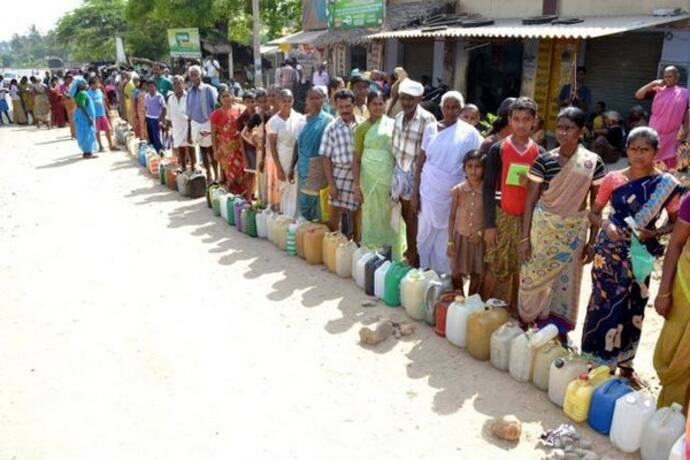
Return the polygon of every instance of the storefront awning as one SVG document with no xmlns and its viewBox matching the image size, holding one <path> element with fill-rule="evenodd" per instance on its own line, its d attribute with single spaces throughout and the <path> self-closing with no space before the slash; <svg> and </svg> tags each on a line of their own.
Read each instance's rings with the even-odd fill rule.
<svg viewBox="0 0 690 460">
<path fill-rule="evenodd" d="M 366 39 L 409 38 L 464 37 L 508 38 L 541 38 L 564 39 L 580 39 L 595 38 L 635 30 L 659 26 L 670 23 L 690 19 L 690 14 L 682 14 L 675 16 L 626 16 L 584 17 L 582 22 L 568 25 L 561 24 L 523 25 L 521 18 L 509 19 L 497 19 L 494 24 L 476 27 L 423 27 L 411 29 L 382 32 L 368 35 Z"/>
<path fill-rule="evenodd" d="M 327 34 L 329 30 L 320 30 L 316 31 L 302 31 L 273 40 L 267 43 L 269 45 L 275 45 L 288 44 L 295 45 L 304 44 L 311 45 L 319 38 L 323 35 Z"/>
</svg>

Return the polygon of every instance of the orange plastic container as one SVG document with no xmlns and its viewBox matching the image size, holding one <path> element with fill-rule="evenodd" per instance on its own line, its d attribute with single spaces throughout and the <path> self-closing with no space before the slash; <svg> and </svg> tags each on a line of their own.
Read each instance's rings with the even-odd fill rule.
<svg viewBox="0 0 690 460">
<path fill-rule="evenodd" d="M 304 236 L 304 252 L 306 261 L 310 264 L 315 265 L 323 263 L 323 241 L 326 231 L 324 226 L 320 226 L 316 227 L 312 227 L 307 230 Z"/>
<path fill-rule="evenodd" d="M 471 356 L 480 361 L 486 361 L 490 359 L 491 339 L 492 333 L 511 318 L 506 308 L 502 307 L 491 307 L 487 306 L 470 314 L 467 323 L 467 350 Z"/>
<path fill-rule="evenodd" d="M 461 296 L 462 292 L 459 290 L 455 290 L 443 294 L 439 297 L 434 306 L 435 318 L 435 326 L 434 330 L 437 335 L 445 337 L 446 321 L 448 307 L 454 301 L 457 296 Z"/>
</svg>

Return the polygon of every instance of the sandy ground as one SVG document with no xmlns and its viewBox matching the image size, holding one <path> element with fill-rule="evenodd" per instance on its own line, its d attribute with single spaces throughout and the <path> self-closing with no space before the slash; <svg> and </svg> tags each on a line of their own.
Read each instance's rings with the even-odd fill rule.
<svg viewBox="0 0 690 460">
<path fill-rule="evenodd" d="M 430 458 L 539 459 L 550 453 L 537 444 L 539 433 L 569 420 L 542 392 L 472 358 L 419 323 L 413 337 L 398 341 L 392 338 L 373 350 L 358 345 L 358 329 L 381 315 L 404 313 L 382 306 L 362 308 L 366 296 L 355 284 L 281 253 L 268 242 L 250 238 L 235 231 L 208 210 L 203 200 L 187 200 L 157 184 L 123 152 L 106 153 L 91 161 L 81 160 L 67 130 L 38 131 L 34 128 L 3 127 L 0 134 L 0 460 L 295 458 Z M 525 423 L 522 440 L 515 444 L 494 440 L 486 424 L 491 418 L 512 413 Z M 653 377 L 651 357 L 661 322 L 650 309 L 636 366 L 649 380 Z M 618 453 L 606 438 L 580 426 L 600 454 L 615 458 L 636 458 Z M 584 286 L 583 307 L 590 287 Z"/>
</svg>

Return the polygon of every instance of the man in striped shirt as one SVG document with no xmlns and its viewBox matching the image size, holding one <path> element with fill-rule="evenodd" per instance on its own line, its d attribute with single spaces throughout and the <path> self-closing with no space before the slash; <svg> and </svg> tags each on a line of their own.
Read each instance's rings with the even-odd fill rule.
<svg viewBox="0 0 690 460">
<path fill-rule="evenodd" d="M 436 119 L 434 115 L 419 106 L 425 88 L 419 83 L 408 78 L 401 82 L 399 89 L 399 101 L 401 105 L 402 111 L 396 115 L 392 138 L 392 152 L 396 162 L 393 171 L 391 191 L 391 197 L 400 204 L 400 211 L 406 225 L 407 250 L 406 254 L 407 262 L 418 268 L 419 262 L 416 243 L 417 237 L 417 211 L 412 205 L 412 198 L 417 195 L 418 191 L 414 190 L 415 172 L 415 161 L 421 149 L 421 144 L 424 131 L 430 124 L 435 126 Z"/>
</svg>

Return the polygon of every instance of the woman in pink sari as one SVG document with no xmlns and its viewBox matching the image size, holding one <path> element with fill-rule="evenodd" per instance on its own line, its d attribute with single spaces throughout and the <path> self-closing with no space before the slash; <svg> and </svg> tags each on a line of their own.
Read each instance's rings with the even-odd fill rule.
<svg viewBox="0 0 690 460">
<path fill-rule="evenodd" d="M 668 169 L 675 168 L 677 160 L 676 153 L 678 146 L 678 134 L 682 127 L 682 137 L 688 136 L 688 106 L 689 98 L 687 89 L 678 86 L 679 72 L 675 66 L 669 66 L 664 69 L 663 79 L 655 80 L 645 85 L 636 91 L 635 97 L 640 100 L 644 99 L 651 93 L 654 97 L 652 105 L 652 112 L 649 125 L 657 131 L 660 143 L 657 157 L 657 161 L 663 161 Z"/>
</svg>

